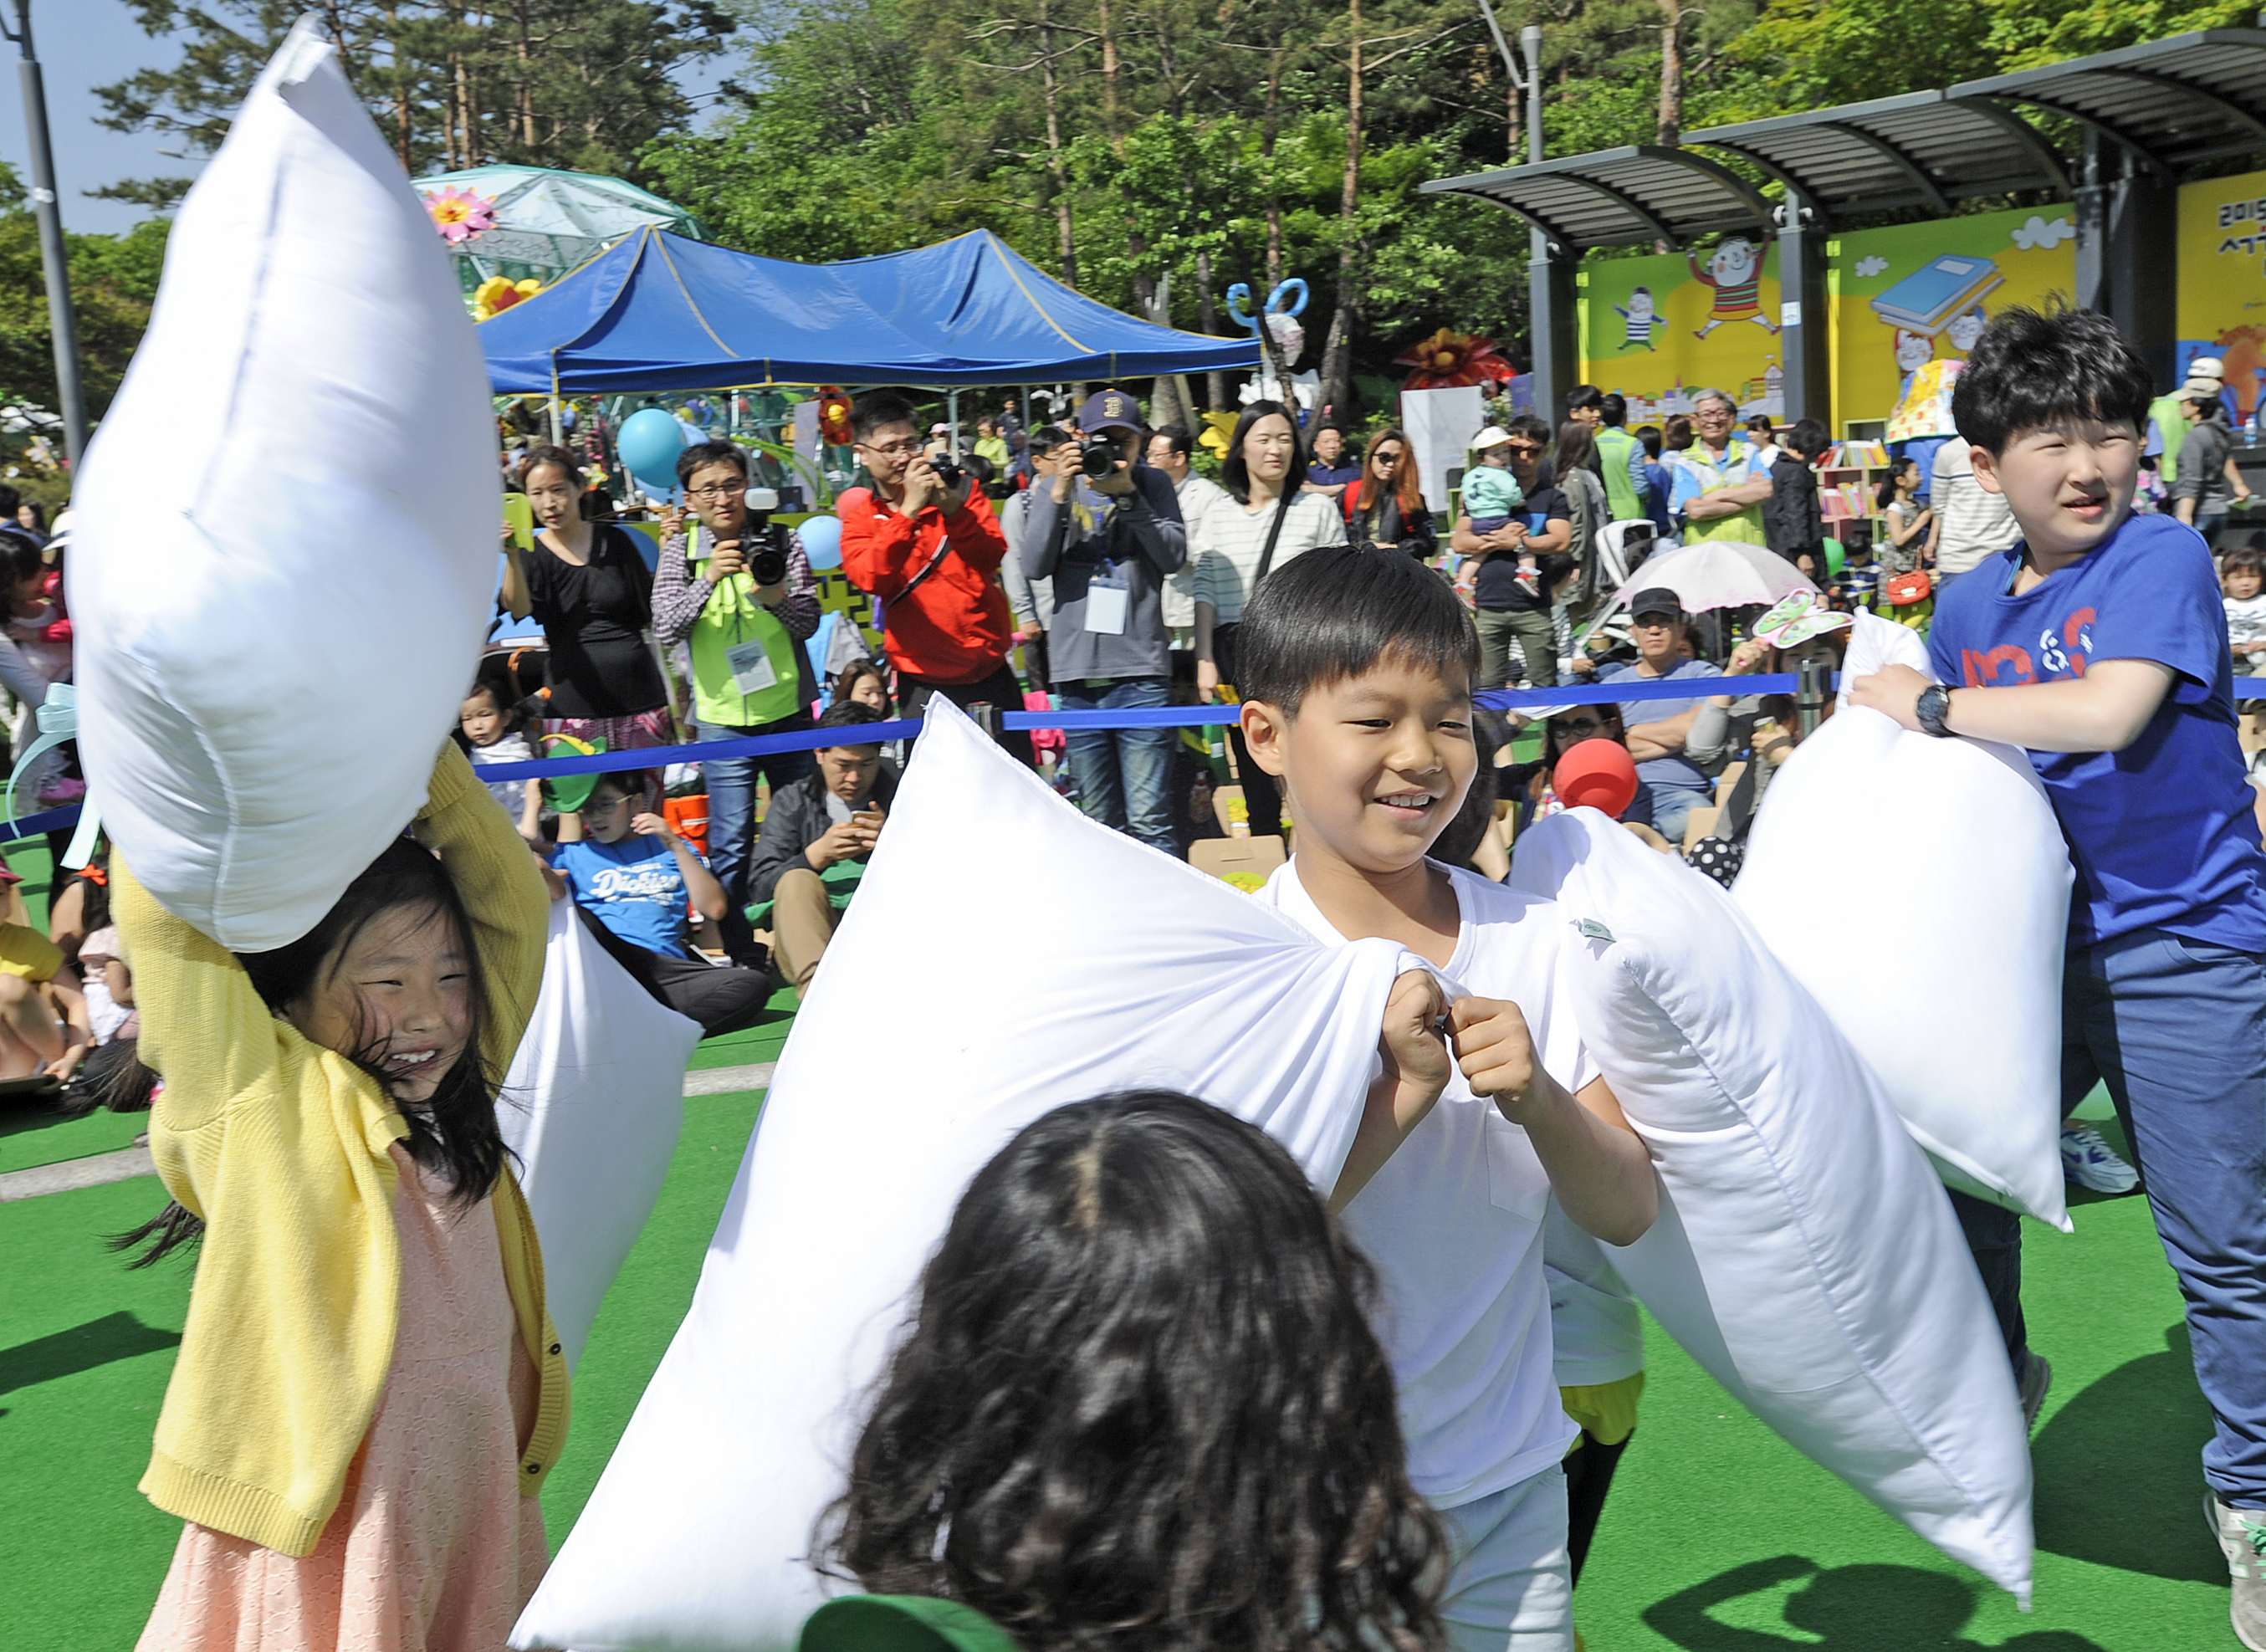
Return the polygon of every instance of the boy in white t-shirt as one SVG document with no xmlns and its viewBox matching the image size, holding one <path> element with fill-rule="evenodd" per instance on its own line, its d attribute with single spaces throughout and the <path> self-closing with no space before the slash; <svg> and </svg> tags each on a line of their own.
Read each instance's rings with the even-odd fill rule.
<svg viewBox="0 0 2266 1652">
<path fill-rule="evenodd" d="M 1383 1288 L 1382 1334 L 1398 1380 L 1412 1481 L 1448 1521 L 1459 1558 L 1442 1612 L 1461 1652 L 1562 1652 L 1572 1646 L 1563 1457 L 1576 1431 L 1560 1407 L 1542 1258 L 1542 1223 L 1553 1196 L 1575 1224 L 1612 1244 L 1633 1243 L 1657 1214 L 1657 1188 L 1648 1155 L 1586 1054 L 1560 979 L 1565 921 L 1553 903 L 1428 859 L 1425 852 L 1456 815 L 1476 773 L 1470 692 L 1480 659 L 1473 623 L 1449 588 L 1412 558 L 1339 546 L 1311 552 L 1274 574 L 1245 610 L 1239 643 L 1244 733 L 1254 762 L 1280 778 L 1297 828 L 1297 852 L 1260 896 L 1329 944 L 1374 936 L 1398 941 L 1437 968 L 1453 1000 L 1444 1019 L 1460 1068 L 1435 1107 L 1404 1120 L 1397 1148 L 1379 1164 L 1342 1211 L 1348 1233 L 1377 1265 Z"/>
</svg>

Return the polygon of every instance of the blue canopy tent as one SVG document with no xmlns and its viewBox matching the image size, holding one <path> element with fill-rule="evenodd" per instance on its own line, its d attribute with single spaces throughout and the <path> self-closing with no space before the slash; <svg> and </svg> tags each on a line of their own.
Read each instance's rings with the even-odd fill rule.
<svg viewBox="0 0 2266 1652">
<path fill-rule="evenodd" d="M 647 227 L 478 328 L 498 394 L 548 394 L 708 389 L 768 383 L 899 384 L 925 386 L 1004 384 L 1248 369 L 1258 364 L 1257 343 L 1179 332 L 1114 311 L 1047 275 L 983 230 L 931 248 L 832 265 L 807 265 L 745 254 Z"/>
</svg>

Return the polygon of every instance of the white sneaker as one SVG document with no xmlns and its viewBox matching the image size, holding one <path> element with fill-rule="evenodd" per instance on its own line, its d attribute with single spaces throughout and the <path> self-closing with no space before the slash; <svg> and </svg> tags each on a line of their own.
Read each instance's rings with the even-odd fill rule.
<svg viewBox="0 0 2266 1652">
<path fill-rule="evenodd" d="M 2060 1133 L 2060 1151 L 2065 1178 L 2092 1191 L 2113 1195 L 2129 1194 L 2139 1186 L 2139 1173 L 2110 1149 L 2098 1129 L 2089 1125 L 2065 1124 Z"/>
<path fill-rule="evenodd" d="M 2219 1502 L 2213 1492 L 2206 1492 L 2205 1514 L 2229 1565 L 2232 1592 L 2230 1619 L 2238 1641 L 2253 1652 L 2266 1652 L 2266 1518 L 2257 1510 L 2233 1509 Z"/>
</svg>

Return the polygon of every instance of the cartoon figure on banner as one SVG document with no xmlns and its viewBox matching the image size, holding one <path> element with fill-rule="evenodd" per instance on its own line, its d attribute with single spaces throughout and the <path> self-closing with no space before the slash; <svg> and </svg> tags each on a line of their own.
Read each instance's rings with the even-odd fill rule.
<svg viewBox="0 0 2266 1652">
<path fill-rule="evenodd" d="M 1954 350 L 1963 355 L 1971 351 L 1987 325 L 1987 318 L 1984 309 L 1979 303 L 1954 318 L 1948 325 L 1947 333 Z"/>
<path fill-rule="evenodd" d="M 2222 348 L 2222 380 L 2233 395 L 2233 410 L 2237 427 L 2246 427 L 2261 405 L 2261 376 L 2266 368 L 2266 327 L 2253 324 L 2235 327 L 2219 333 L 2214 341 Z"/>
<path fill-rule="evenodd" d="M 1686 254 L 1693 278 L 1714 292 L 1713 308 L 1704 326 L 1695 330 L 1693 337 L 1705 339 L 1723 324 L 1738 321 L 1751 321 L 1775 335 L 1780 325 L 1763 313 L 1760 295 L 1762 253 L 1754 244 L 1741 236 L 1727 238 L 1715 250 L 1703 269 L 1695 251 Z"/>
<path fill-rule="evenodd" d="M 1658 348 L 1653 339 L 1654 330 L 1664 325 L 1656 309 L 1652 294 L 1648 287 L 1640 285 L 1633 289 L 1626 306 L 1612 306 L 1624 321 L 1624 348 L 1641 347 L 1649 351 Z"/>
</svg>

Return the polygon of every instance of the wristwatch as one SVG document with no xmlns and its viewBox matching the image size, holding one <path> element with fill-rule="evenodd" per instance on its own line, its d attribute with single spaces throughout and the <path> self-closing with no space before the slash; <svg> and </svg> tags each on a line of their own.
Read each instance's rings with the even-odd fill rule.
<svg viewBox="0 0 2266 1652">
<path fill-rule="evenodd" d="M 1946 723 L 1951 691 L 1943 684 L 1927 686 L 1920 694 L 1915 705 L 1915 716 L 1923 731 L 1933 737 L 1941 738 L 1952 737 L 1953 734 Z"/>
</svg>

